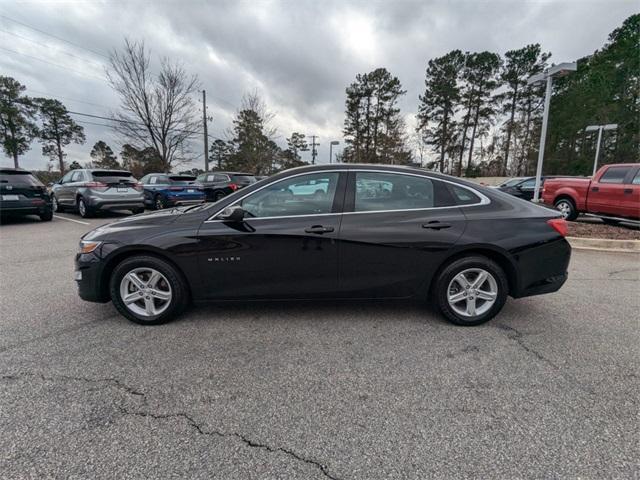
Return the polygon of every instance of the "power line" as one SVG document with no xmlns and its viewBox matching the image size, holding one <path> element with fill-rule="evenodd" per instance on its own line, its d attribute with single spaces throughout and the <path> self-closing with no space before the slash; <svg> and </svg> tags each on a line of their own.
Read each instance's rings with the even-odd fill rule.
<svg viewBox="0 0 640 480">
<path fill-rule="evenodd" d="M 24 36 L 15 33 L 4 29 L 0 29 L 0 31 L 5 33 L 31 42 L 46 48 L 51 48 L 52 46 Z M 72 53 L 62 50 L 59 52 L 69 56 L 83 61 L 97 66 L 104 67 L 104 64 L 99 64 L 89 59 L 81 57 Z"/>
<path fill-rule="evenodd" d="M 93 50 L 84 46 L 70 41 L 52 34 L 45 31 L 9 17 L 5 15 L 0 14 L 0 17 L 18 24 L 48 36 L 82 49 L 107 59 L 109 58 L 108 56 L 95 50 Z"/>
<path fill-rule="evenodd" d="M 8 52 L 23 56 L 46 63 L 79 75 L 88 78 L 92 78 L 104 81 L 104 78 L 96 77 L 98 76 L 89 75 L 84 72 L 78 71 L 62 65 L 57 64 L 41 58 L 33 56 L 20 52 L 2 47 L 0 49 L 4 50 Z"/>
</svg>

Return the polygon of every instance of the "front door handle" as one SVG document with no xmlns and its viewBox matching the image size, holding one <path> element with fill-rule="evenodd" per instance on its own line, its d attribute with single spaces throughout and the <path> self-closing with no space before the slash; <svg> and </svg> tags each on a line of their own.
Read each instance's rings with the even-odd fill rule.
<svg viewBox="0 0 640 480">
<path fill-rule="evenodd" d="M 316 225 L 311 227 L 305 228 L 305 232 L 308 233 L 320 234 L 329 233 L 334 231 L 334 227 L 325 227 L 320 225 Z"/>
<path fill-rule="evenodd" d="M 453 225 L 447 223 L 443 223 L 438 221 L 432 221 L 422 225 L 422 228 L 438 230 L 443 229 L 449 228 Z"/>
<path fill-rule="evenodd" d="M 633 193 L 633 189 L 631 188 L 627 188 L 625 189 L 624 190 L 624 194 L 631 194 Z"/>
<path fill-rule="evenodd" d="M 599 187 L 592 187 L 592 192 L 597 192 L 599 191 Z"/>
</svg>

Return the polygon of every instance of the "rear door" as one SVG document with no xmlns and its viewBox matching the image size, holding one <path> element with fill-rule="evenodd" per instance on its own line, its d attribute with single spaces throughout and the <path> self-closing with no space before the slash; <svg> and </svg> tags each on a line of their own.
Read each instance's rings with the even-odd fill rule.
<svg viewBox="0 0 640 480">
<path fill-rule="evenodd" d="M 59 199 L 59 203 L 69 206 L 76 206 L 76 194 L 79 187 L 86 181 L 84 171 L 80 170 L 74 170 L 71 175 L 69 181 L 64 184 L 64 193 L 63 200 Z"/>
<path fill-rule="evenodd" d="M 345 296 L 378 297 L 404 297 L 413 295 L 422 290 L 441 262 L 463 233 L 466 225 L 466 219 L 446 182 L 425 176 L 385 171 L 362 171 L 350 171 L 344 213 L 339 236 L 339 274 L 340 290 Z M 471 190 L 460 187 L 461 194 L 467 198 L 466 202 L 482 202 Z"/>
<path fill-rule="evenodd" d="M 634 166 L 612 166 L 608 168 L 597 178 L 591 183 L 587 198 L 587 208 L 588 212 L 616 216 L 625 216 L 625 179 L 631 174 Z"/>
</svg>

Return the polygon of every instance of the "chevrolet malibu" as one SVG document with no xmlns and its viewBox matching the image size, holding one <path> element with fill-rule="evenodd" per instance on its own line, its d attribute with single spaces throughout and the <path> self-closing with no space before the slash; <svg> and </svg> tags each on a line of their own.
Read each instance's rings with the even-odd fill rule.
<svg viewBox="0 0 640 480">
<path fill-rule="evenodd" d="M 464 326 L 483 324 L 500 312 L 507 299 L 556 292 L 566 280 L 571 249 L 564 237 L 567 225 L 558 212 L 473 183 L 419 169 L 391 166 L 343 164 L 292 169 L 239 190 L 214 204 L 179 207 L 123 219 L 89 232 L 81 239 L 75 274 L 82 299 L 99 303 L 111 300 L 122 315 L 134 322 L 147 325 L 161 324 L 174 318 L 192 302 L 258 299 L 397 298 L 419 297 L 431 300 L 449 321 Z"/>
</svg>

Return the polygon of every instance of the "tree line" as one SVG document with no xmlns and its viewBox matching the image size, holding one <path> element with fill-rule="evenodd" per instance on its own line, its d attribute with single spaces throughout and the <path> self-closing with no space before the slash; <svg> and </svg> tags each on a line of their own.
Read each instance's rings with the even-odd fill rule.
<svg viewBox="0 0 640 480">
<path fill-rule="evenodd" d="M 347 162 L 414 164 L 456 175 L 532 175 L 537 159 L 545 85 L 530 85 L 526 79 L 548 68 L 551 54 L 536 43 L 500 54 L 488 51 L 474 52 L 455 50 L 427 62 L 423 91 L 418 97 L 414 126 L 408 128 L 397 104 L 406 94 L 399 79 L 384 67 L 357 75 L 345 91 L 344 148 L 339 160 Z M 545 160 L 545 173 L 588 174 L 592 168 L 595 146 L 594 135 L 584 131 L 587 124 L 618 123 L 618 130 L 604 137 L 600 163 L 638 161 L 640 146 L 640 15 L 633 15 L 611 33 L 606 44 L 594 53 L 578 60 L 577 72 L 554 81 Z M 122 145 L 119 162 L 112 149 L 103 141 L 96 142 L 85 165 L 107 168 L 128 168 L 138 177 L 151 172 L 177 171 L 199 157 L 190 148 L 202 135 L 202 119 L 194 99 L 202 87 L 197 76 L 188 74 L 179 63 L 162 58 L 158 72 L 151 70 L 151 55 L 144 43 L 126 40 L 122 49 L 111 52 L 107 80 L 120 99 L 119 109 L 110 119 Z M 304 133 L 294 131 L 286 139 L 286 146 L 280 147 L 273 114 L 256 92 L 245 95 L 225 139 L 214 138 L 206 155 L 215 169 L 235 170 L 264 175 L 306 164 L 301 155 L 310 149 Z M 85 143 L 84 128 L 76 123 L 60 100 L 25 96 L 25 87 L 13 78 L 0 76 L 0 138 L 5 153 L 18 167 L 18 159 L 36 138 L 42 145 L 42 153 L 55 163 L 61 172 L 80 165 L 77 161 L 66 166 L 64 149 L 71 143 Z"/>
</svg>

